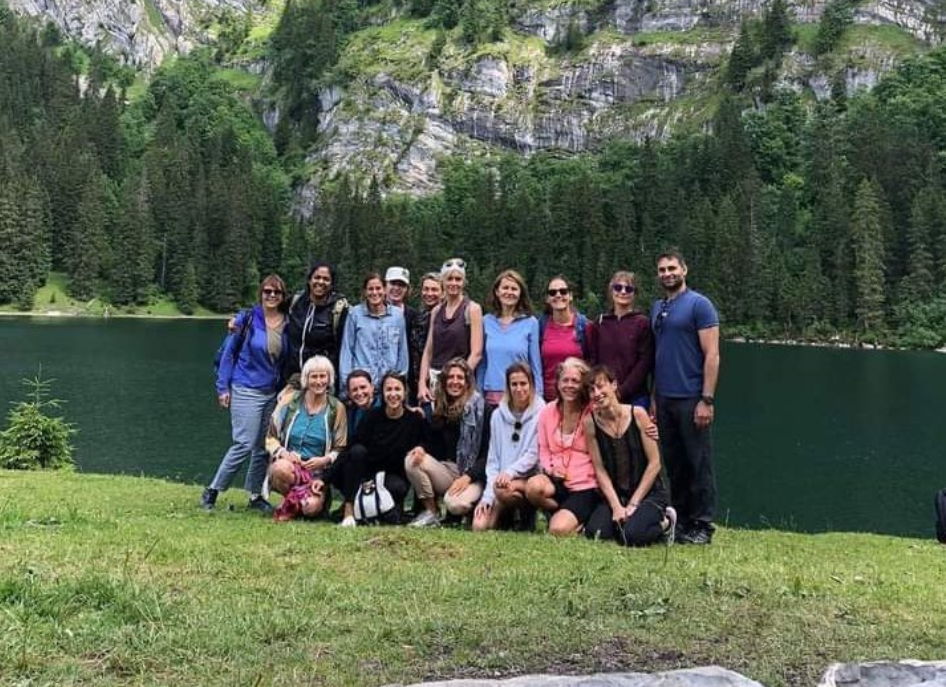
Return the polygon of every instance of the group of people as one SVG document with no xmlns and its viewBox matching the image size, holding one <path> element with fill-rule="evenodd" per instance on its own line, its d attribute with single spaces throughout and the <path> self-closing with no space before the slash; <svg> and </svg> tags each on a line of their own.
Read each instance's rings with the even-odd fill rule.
<svg viewBox="0 0 946 687">
<path fill-rule="evenodd" d="M 635 308 L 636 278 L 632 272 L 615 271 L 608 284 L 608 310 L 592 320 L 576 310 L 569 280 L 559 275 L 548 282 L 544 311 L 536 316 L 524 278 L 513 269 L 500 272 L 482 306 L 466 294 L 466 262 L 455 257 L 421 278 L 420 308 L 409 306 L 410 272 L 399 266 L 364 277 L 361 302 L 352 306 L 335 288 L 339 278 L 330 263 L 316 262 L 308 272 L 306 289 L 292 296 L 277 274 L 262 280 L 257 305 L 233 318 L 220 358 L 216 386 L 220 405 L 230 410 L 233 442 L 200 502 L 210 510 L 245 461 L 250 461 L 245 484 L 251 507 L 283 519 L 324 517 L 330 512 L 333 489 L 343 502 L 336 512 L 342 526 L 357 525 L 360 492 L 383 473 L 383 484 L 395 504 L 396 522 L 403 516 L 415 527 L 434 526 L 449 518 L 480 531 L 499 528 L 534 529 L 537 510 L 547 514 L 549 532 L 558 536 L 579 533 L 632 546 L 646 545 L 663 538 L 701 545 L 712 541 L 716 496 L 711 451 L 711 429 L 719 364 L 719 320 L 711 301 L 686 286 L 687 264 L 678 250 L 668 250 L 657 257 L 657 276 L 664 293 L 647 314 Z M 269 488 L 284 496 L 275 509 L 266 498 Z M 405 513 L 411 490 L 413 513 Z"/>
</svg>

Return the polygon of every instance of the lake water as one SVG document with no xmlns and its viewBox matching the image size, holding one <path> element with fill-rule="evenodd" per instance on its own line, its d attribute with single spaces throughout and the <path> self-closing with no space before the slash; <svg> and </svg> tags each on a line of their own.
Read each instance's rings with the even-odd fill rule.
<svg viewBox="0 0 946 687">
<path fill-rule="evenodd" d="M 942 396 L 946 387 L 946 355 L 921 352 L 863 351 L 725 343 L 722 353 L 721 385 L 718 393 L 715 451 L 720 498 L 719 521 L 733 525 L 810 531 L 841 530 L 928 536 L 932 533 L 932 500 L 935 489 L 946 485 L 946 438 Z M 77 460 L 82 471 L 152 475 L 201 485 L 209 480 L 229 442 L 229 416 L 216 405 L 211 361 L 222 335 L 223 321 L 33 318 L 0 318 L 0 408 L 24 395 L 19 379 L 34 376 L 41 364 L 43 377 L 55 378 L 54 395 L 67 401 L 63 413 L 80 428 L 75 440 Z"/>
</svg>

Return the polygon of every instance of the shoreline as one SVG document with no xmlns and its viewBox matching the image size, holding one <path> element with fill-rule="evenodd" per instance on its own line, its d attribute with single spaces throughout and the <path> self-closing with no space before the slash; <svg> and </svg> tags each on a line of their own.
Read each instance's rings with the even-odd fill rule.
<svg viewBox="0 0 946 687">
<path fill-rule="evenodd" d="M 896 347 L 879 343 L 861 343 L 842 340 L 838 337 L 822 341 L 786 339 L 753 338 L 740 335 L 723 339 L 729 343 L 808 347 L 871 351 L 928 351 L 938 353 L 946 353 L 946 346 L 934 349 Z M 44 311 L 0 311 L 0 317 L 40 318 L 63 319 L 73 318 L 105 320 L 113 319 L 197 320 L 224 320 L 230 318 L 231 314 L 202 314 L 198 315 L 168 314 L 124 313 L 97 314 L 56 310 Z"/>
<path fill-rule="evenodd" d="M 202 314 L 198 315 L 170 314 L 124 313 L 124 312 L 105 314 L 82 313 L 54 310 L 52 311 L 27 311 L 23 312 L 13 311 L 0 311 L 0 317 L 16 317 L 29 318 L 27 317 L 58 319 L 87 319 L 100 320 L 123 319 L 151 319 L 174 320 L 224 320 L 233 315 L 221 314 Z"/>
</svg>

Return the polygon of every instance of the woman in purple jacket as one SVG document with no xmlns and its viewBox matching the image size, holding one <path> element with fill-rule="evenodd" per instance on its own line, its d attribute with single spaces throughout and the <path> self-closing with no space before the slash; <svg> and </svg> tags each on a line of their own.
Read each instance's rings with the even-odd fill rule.
<svg viewBox="0 0 946 687">
<path fill-rule="evenodd" d="M 654 340 L 647 315 L 635 309 L 636 278 L 632 272 L 618 270 L 611 278 L 608 285 L 607 296 L 610 306 L 609 310 L 594 321 L 592 329 L 590 357 L 593 365 L 606 365 L 613 373 L 618 385 L 617 395 L 621 403 L 649 407 L 648 379 L 654 368 Z"/>
<path fill-rule="evenodd" d="M 278 392 L 283 386 L 281 371 L 290 349 L 286 323 L 288 306 L 285 283 L 278 275 L 270 275 L 263 280 L 259 288 L 258 302 L 252 309 L 240 312 L 236 317 L 233 330 L 226 341 L 217 373 L 216 390 L 220 406 L 230 410 L 233 443 L 223 458 L 214 478 L 202 494 L 200 505 L 207 510 L 213 510 L 219 492 L 226 490 L 247 457 L 251 457 L 251 463 L 246 475 L 245 488 L 250 494 L 249 507 L 268 514 L 274 510 L 261 494 L 268 462 L 264 442 Z"/>
</svg>

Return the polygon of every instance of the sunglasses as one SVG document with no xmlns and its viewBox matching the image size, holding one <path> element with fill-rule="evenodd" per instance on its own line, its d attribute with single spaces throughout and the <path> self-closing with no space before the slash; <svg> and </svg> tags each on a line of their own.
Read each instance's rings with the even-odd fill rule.
<svg viewBox="0 0 946 687">
<path fill-rule="evenodd" d="M 623 293 L 626 294 L 632 294 L 635 292 L 635 288 L 633 285 L 618 283 L 616 283 L 611 286 L 613 292 L 617 294 Z"/>
<path fill-rule="evenodd" d="M 261 290 L 263 296 L 282 296 L 284 291 L 269 288 L 265 288 Z"/>
<path fill-rule="evenodd" d="M 512 441 L 515 443 L 519 441 L 521 437 L 520 433 L 522 429 L 523 425 L 521 421 L 516 421 L 514 425 L 514 431 L 511 437 Z"/>
<path fill-rule="evenodd" d="M 555 296 L 563 297 L 568 295 L 571 289 L 567 288 L 559 288 L 557 289 L 551 288 L 547 290 L 548 297 L 557 297 Z"/>
<path fill-rule="evenodd" d="M 451 259 L 444 263 L 442 267 L 443 271 L 454 268 L 458 268 L 462 270 L 466 270 L 466 262 L 462 259 Z"/>
<path fill-rule="evenodd" d="M 665 321 L 669 315 L 670 309 L 672 302 L 666 299 L 661 300 L 661 308 L 655 318 L 653 326 L 656 334 L 660 334 L 664 326 Z"/>
</svg>

